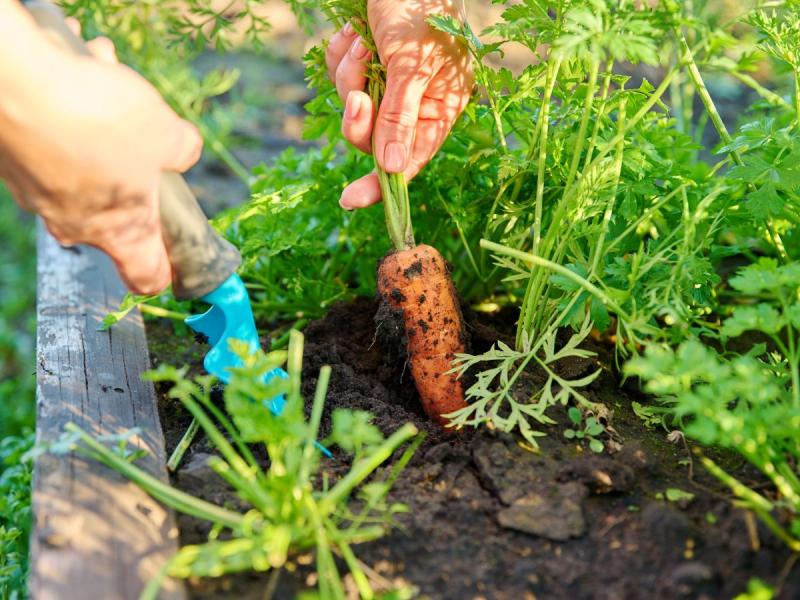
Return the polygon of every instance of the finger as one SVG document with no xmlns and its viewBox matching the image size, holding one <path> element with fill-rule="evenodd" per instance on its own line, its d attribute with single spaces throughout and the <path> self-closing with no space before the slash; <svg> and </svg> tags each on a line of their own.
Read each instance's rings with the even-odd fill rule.
<svg viewBox="0 0 800 600">
<path fill-rule="evenodd" d="M 202 153 L 203 141 L 197 127 L 188 121 L 180 118 L 165 105 L 164 109 L 169 112 L 164 116 L 165 126 L 158 135 L 165 141 L 163 147 L 166 154 L 161 169 L 182 173 L 192 167 L 199 159 Z"/>
<path fill-rule="evenodd" d="M 424 97 L 420 107 L 420 117 L 418 121 L 413 151 L 409 166 L 405 173 L 409 180 L 416 176 L 419 171 L 430 161 L 441 148 L 451 131 L 454 124 L 466 105 L 468 97 L 447 101 Z"/>
<path fill-rule="evenodd" d="M 341 207 L 350 210 L 367 207 L 380 202 L 382 198 L 381 193 L 380 186 L 377 174 L 372 173 L 352 183 L 346 187 L 341 196 L 339 203 Z"/>
<path fill-rule="evenodd" d="M 162 237 L 159 214 L 157 192 L 154 192 L 148 203 L 133 210 L 117 210 L 103 217 L 111 225 L 110 229 L 96 245 L 111 257 L 124 283 L 133 293 L 149 295 L 160 292 L 171 283 L 171 269 L 166 249 Z"/>
<path fill-rule="evenodd" d="M 448 124 L 443 121 L 437 120 L 420 120 L 418 124 L 412 155 L 408 167 L 404 173 L 407 180 L 409 181 L 418 175 L 421 170 L 425 167 L 440 149 L 449 134 L 450 128 Z"/>
<path fill-rule="evenodd" d="M 68 17 L 70 18 L 65 19 L 65 23 L 72 32 L 72 33 L 78 37 L 81 37 L 81 25 L 77 18 L 72 17 Z"/>
<path fill-rule="evenodd" d="M 108 63 L 116 64 L 118 60 L 113 42 L 108 37 L 98 37 L 86 43 L 87 47 L 94 57 Z"/>
<path fill-rule="evenodd" d="M 63 228 L 54 221 L 48 219 L 44 219 L 44 223 L 47 230 L 53 238 L 55 238 L 61 246 L 66 247 L 74 246 L 77 243 L 74 238 L 68 235 Z"/>
<path fill-rule="evenodd" d="M 110 249 L 103 251 L 113 252 L 112 258 L 121 278 L 128 289 L 135 294 L 148 295 L 154 295 L 166 289 L 171 284 L 171 269 L 166 250 L 160 234 L 151 236 L 134 246 Z"/>
<path fill-rule="evenodd" d="M 387 70 L 387 88 L 379 110 L 375 127 L 375 155 L 380 166 L 389 173 L 404 172 L 408 167 L 422 99 L 434 74 L 429 63 L 420 65 L 414 57 L 403 55 L 395 55 L 389 62 Z"/>
<path fill-rule="evenodd" d="M 339 63 L 335 75 L 335 82 L 338 94 L 342 100 L 346 100 L 351 91 L 362 91 L 366 88 L 368 63 L 371 53 L 365 45 L 362 38 L 359 35 L 353 42 L 351 46 Z"/>
<path fill-rule="evenodd" d="M 348 141 L 363 152 L 372 153 L 372 133 L 374 117 L 374 110 L 371 98 L 362 91 L 351 91 L 347 97 L 342 124 L 342 133 Z"/>
<path fill-rule="evenodd" d="M 354 39 L 356 35 L 355 30 L 349 22 L 344 27 L 344 28 L 335 34 L 330 40 L 326 49 L 326 64 L 328 68 L 328 74 L 331 81 L 335 82 L 337 68 L 339 64 L 352 45 Z"/>
</svg>

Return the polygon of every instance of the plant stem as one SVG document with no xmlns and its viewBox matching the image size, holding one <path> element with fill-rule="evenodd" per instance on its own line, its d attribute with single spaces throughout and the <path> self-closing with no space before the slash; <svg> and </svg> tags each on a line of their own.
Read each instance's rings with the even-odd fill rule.
<svg viewBox="0 0 800 600">
<path fill-rule="evenodd" d="M 544 183 L 547 152 L 547 146 L 549 123 L 549 115 L 550 103 L 557 74 L 560 68 L 560 59 L 548 64 L 545 91 L 543 95 L 539 118 L 541 125 L 541 134 L 539 138 L 539 150 L 537 176 L 537 183 L 533 232 L 533 252 L 538 254 L 541 237 L 543 208 Z"/>
<path fill-rule="evenodd" d="M 194 439 L 200 427 L 199 423 L 196 419 L 192 419 L 191 423 L 171 455 L 167 463 L 167 469 L 171 472 L 175 472 L 180 464 L 184 456 Z"/>
<path fill-rule="evenodd" d="M 388 174 L 379 165 L 376 158 L 375 167 L 377 173 L 382 193 L 387 230 L 394 249 L 398 251 L 406 250 L 415 247 L 413 232 L 410 215 L 410 203 L 408 191 L 408 186 L 403 173 Z"/>
<path fill-rule="evenodd" d="M 596 275 L 612 216 L 619 187 L 624 151 L 624 139 L 620 139 L 617 150 L 613 167 L 614 171 L 614 185 L 613 189 L 610 193 L 603 216 L 603 225 L 591 258 L 591 266 L 589 270 L 588 278 L 592 278 Z M 624 129 L 626 115 L 625 110 L 627 102 L 624 95 L 620 101 L 620 106 L 618 122 L 618 126 L 620 130 Z"/>
<path fill-rule="evenodd" d="M 387 231 L 394 250 L 399 251 L 407 250 L 415 247 L 411 216 L 408 186 L 404 173 L 388 173 L 382 169 L 378 161 L 373 138 L 373 156 L 382 194 Z M 382 67 L 377 60 L 373 64 L 372 75 L 368 87 L 371 98 L 376 109 L 380 106 L 385 88 L 385 75 Z"/>
<path fill-rule="evenodd" d="M 139 305 L 140 312 L 162 318 L 166 318 L 182 322 L 189 316 L 188 314 L 170 310 L 157 306 L 150 305 L 146 303 Z"/>
<path fill-rule="evenodd" d="M 599 288 L 589 282 L 584 278 L 567 268 L 561 265 L 532 254 L 524 252 L 486 240 L 481 240 L 481 246 L 496 253 L 507 255 L 527 263 L 532 266 L 538 266 L 557 273 L 577 284 L 600 300 L 604 305 L 612 310 L 623 319 L 631 320 L 630 315 L 616 303 L 604 292 Z"/>
<path fill-rule="evenodd" d="M 299 319 L 286 331 L 278 337 L 272 340 L 270 346 L 270 351 L 282 349 L 288 345 L 289 340 L 292 330 L 297 330 L 299 331 L 305 328 L 309 321 L 308 319 L 302 318 L 304 319 Z"/>
<path fill-rule="evenodd" d="M 688 73 L 703 104 L 722 142 L 727 145 L 731 143 L 732 139 L 719 113 L 699 70 L 690 48 L 684 36 L 679 32 L 677 32 L 681 49 L 683 53 L 681 60 L 687 67 Z M 741 166 L 743 162 L 737 150 L 730 150 L 729 154 L 734 163 Z"/>
<path fill-rule="evenodd" d="M 371 454 L 355 464 L 348 474 L 343 478 L 324 496 L 319 504 L 321 513 L 328 516 L 351 492 L 357 486 L 381 464 L 391 456 L 397 448 L 418 433 L 417 429 L 412 423 L 407 423 L 395 432 L 387 439 Z"/>
<path fill-rule="evenodd" d="M 191 496 L 166 484 L 129 462 L 125 460 L 97 441 L 85 431 L 73 423 L 67 423 L 65 430 L 79 434 L 79 438 L 86 448 L 78 448 L 77 452 L 85 452 L 109 467 L 117 471 L 156 499 L 185 514 L 215 523 L 221 524 L 233 530 L 241 528 L 244 519 L 242 515 L 219 507 Z"/>
<path fill-rule="evenodd" d="M 589 76 L 586 88 L 586 97 L 584 101 L 583 109 L 577 137 L 577 142 L 573 154 L 569 172 L 564 187 L 566 189 L 570 187 L 577 173 L 577 171 L 583 151 L 589 120 L 592 112 L 599 70 L 599 61 L 595 58 L 591 59 Z"/>
<path fill-rule="evenodd" d="M 800 552 L 800 541 L 792 536 L 778 524 L 771 514 L 774 507 L 772 503 L 761 495 L 746 486 L 726 472 L 708 457 L 702 456 L 701 460 L 704 466 L 716 477 L 730 488 L 734 494 L 744 502 L 750 509 L 754 511 L 770 530 L 794 552 Z"/>
<path fill-rule="evenodd" d="M 724 72 L 733 77 L 753 90 L 771 105 L 792 111 L 797 109 L 788 103 L 779 95 L 763 86 L 751 76 L 734 69 L 729 69 Z"/>
<path fill-rule="evenodd" d="M 315 392 L 311 416 L 309 423 L 308 434 L 305 442 L 303 462 L 301 466 L 299 481 L 305 485 L 309 480 L 309 472 L 312 461 L 313 454 L 316 446 L 316 442 L 332 370 L 330 366 L 326 365 L 320 369 L 319 376 Z"/>
<path fill-rule="evenodd" d="M 290 390 L 288 396 L 291 401 L 299 401 L 302 395 L 302 372 L 303 352 L 304 338 L 303 334 L 295 330 L 291 330 L 288 351 L 287 370 L 289 375 L 290 385 Z"/>
</svg>

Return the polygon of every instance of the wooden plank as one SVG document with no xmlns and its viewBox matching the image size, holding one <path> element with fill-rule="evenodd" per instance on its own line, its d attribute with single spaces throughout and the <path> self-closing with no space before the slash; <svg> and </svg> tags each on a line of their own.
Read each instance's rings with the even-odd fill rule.
<svg viewBox="0 0 800 600">
<path fill-rule="evenodd" d="M 140 379 L 140 374 L 151 366 L 142 318 L 138 311 L 108 332 L 97 331 L 103 316 L 118 305 L 125 292 L 111 263 L 102 253 L 88 247 L 62 248 L 40 227 L 38 243 L 37 442 L 48 442 L 60 436 L 66 423 L 73 422 L 95 435 L 118 434 L 137 427 L 142 431 L 132 443 L 150 454 L 136 463 L 166 482 L 164 443 L 153 385 Z M 135 600 L 147 582 L 176 550 L 178 533 L 172 513 L 124 478 L 98 463 L 75 456 L 41 456 L 34 468 L 33 504 L 34 518 L 31 555 L 31 597 L 37 600 Z M 160 597 L 172 600 L 186 597 L 181 584 L 169 580 Z"/>
</svg>

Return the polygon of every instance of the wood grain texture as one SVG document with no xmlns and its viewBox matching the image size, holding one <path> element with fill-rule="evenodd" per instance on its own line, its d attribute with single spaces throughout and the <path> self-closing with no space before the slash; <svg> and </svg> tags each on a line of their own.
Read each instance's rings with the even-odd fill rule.
<svg viewBox="0 0 800 600">
<path fill-rule="evenodd" d="M 140 374 L 151 366 L 142 318 L 137 310 L 110 331 L 97 331 L 104 315 L 117 307 L 125 292 L 110 261 L 100 252 L 83 246 L 64 250 L 40 227 L 38 243 L 37 442 L 47 442 L 60 437 L 65 424 L 72 421 L 94 435 L 118 434 L 137 427 L 141 430 L 132 444 L 150 453 L 137 464 L 166 482 L 164 443 L 153 384 L 141 381 Z M 37 600 L 125 600 L 137 598 L 146 583 L 177 550 L 177 532 L 173 513 L 115 472 L 95 462 L 75 456 L 47 455 L 38 458 L 34 469 L 31 597 Z M 169 581 L 160 596 L 169 600 L 185 598 L 182 585 Z"/>
</svg>

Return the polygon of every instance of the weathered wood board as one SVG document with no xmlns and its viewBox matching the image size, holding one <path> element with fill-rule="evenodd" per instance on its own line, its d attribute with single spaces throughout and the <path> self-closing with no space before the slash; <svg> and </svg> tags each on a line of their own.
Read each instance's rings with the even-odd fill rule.
<svg viewBox="0 0 800 600">
<path fill-rule="evenodd" d="M 95 435 L 118 434 L 137 427 L 141 431 L 132 444 L 149 452 L 148 457 L 136 463 L 166 482 L 164 442 L 152 383 L 141 381 L 140 374 L 151 366 L 142 318 L 137 311 L 110 331 L 97 331 L 104 315 L 117 307 L 125 292 L 109 259 L 96 250 L 84 247 L 64 249 L 40 227 L 38 243 L 37 442 L 48 442 L 60 436 L 66 423 L 73 422 Z M 31 597 L 38 600 L 125 600 L 138 598 L 142 588 L 177 549 L 177 529 L 171 512 L 115 472 L 95 462 L 75 456 L 47 455 L 38 458 L 34 469 Z M 169 580 L 162 591 L 161 598 L 176 599 L 185 597 L 182 586 Z"/>
</svg>

